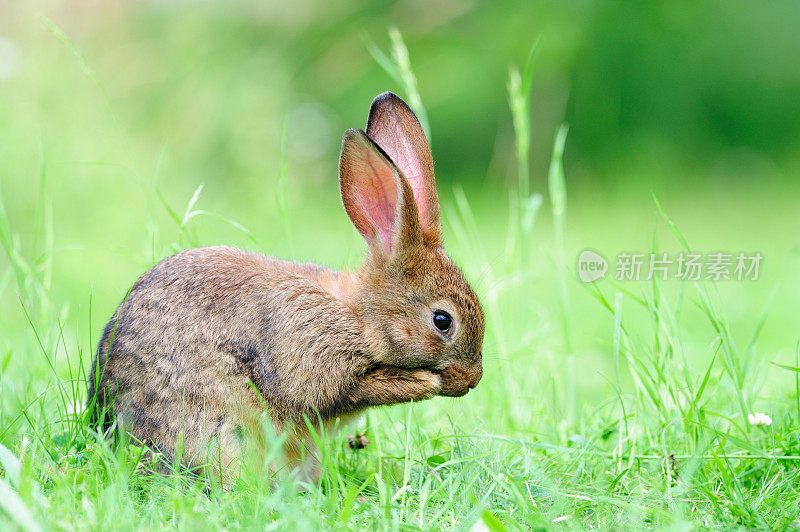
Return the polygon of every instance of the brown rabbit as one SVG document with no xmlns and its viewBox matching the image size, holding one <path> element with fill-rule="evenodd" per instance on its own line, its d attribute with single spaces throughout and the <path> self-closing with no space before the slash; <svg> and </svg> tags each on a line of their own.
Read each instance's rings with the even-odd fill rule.
<svg viewBox="0 0 800 532">
<path fill-rule="evenodd" d="M 260 432 L 257 423 L 265 407 L 276 430 L 290 430 L 287 458 L 297 461 L 307 437 L 303 416 L 329 424 L 367 407 L 427 399 L 436 395 L 461 396 L 481 380 L 484 324 L 480 303 L 462 274 L 442 249 L 439 208 L 430 149 L 416 116 L 400 98 L 388 91 L 374 99 L 365 132 L 354 128 L 344 133 L 339 169 L 341 197 L 347 214 L 370 248 L 364 263 L 357 272 L 336 272 L 314 264 L 298 264 L 226 247 L 191 249 L 166 258 L 139 278 L 104 330 L 91 376 L 88 401 L 96 423 L 107 429 L 115 415 L 122 430 L 172 459 L 180 449 L 187 464 L 225 468 L 244 455 L 247 441 Z M 315 465 L 302 461 L 305 470 L 313 470 Z"/>
</svg>

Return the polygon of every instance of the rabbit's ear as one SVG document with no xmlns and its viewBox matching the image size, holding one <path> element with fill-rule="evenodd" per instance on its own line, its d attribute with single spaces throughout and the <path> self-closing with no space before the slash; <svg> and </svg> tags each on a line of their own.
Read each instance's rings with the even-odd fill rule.
<svg viewBox="0 0 800 532">
<path fill-rule="evenodd" d="M 375 97 L 370 110 L 367 126 L 367 135 L 378 144 L 400 170 L 410 184 L 420 217 L 421 226 L 426 243 L 430 245 L 441 245 L 441 230 L 438 198 L 436 189 L 432 157 L 428 143 L 423 130 L 415 114 L 401 98 L 389 91 Z"/>
<path fill-rule="evenodd" d="M 354 225 L 374 251 L 382 252 L 387 257 L 397 256 L 399 251 L 422 245 L 422 233 L 411 187 L 402 174 L 378 145 L 361 130 L 349 129 L 344 135 L 339 167 L 340 190 L 345 210 Z"/>
</svg>

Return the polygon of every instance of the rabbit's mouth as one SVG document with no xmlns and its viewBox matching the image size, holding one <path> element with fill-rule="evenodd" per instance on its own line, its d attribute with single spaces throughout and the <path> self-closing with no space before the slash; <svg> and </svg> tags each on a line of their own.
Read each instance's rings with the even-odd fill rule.
<svg viewBox="0 0 800 532">
<path fill-rule="evenodd" d="M 476 387 L 482 376 L 482 368 L 479 364 L 476 368 L 463 368 L 455 365 L 451 365 L 435 372 L 440 375 L 442 382 L 442 388 L 439 395 L 451 397 L 460 397 L 465 395 L 471 389 Z"/>
</svg>

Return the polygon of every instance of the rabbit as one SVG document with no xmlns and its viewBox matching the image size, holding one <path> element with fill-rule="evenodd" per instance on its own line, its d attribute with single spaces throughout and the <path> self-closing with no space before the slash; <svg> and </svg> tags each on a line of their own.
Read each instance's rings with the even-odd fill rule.
<svg viewBox="0 0 800 532">
<path fill-rule="evenodd" d="M 185 250 L 163 260 L 137 280 L 104 329 L 89 380 L 89 407 L 98 430 L 108 430 L 115 421 L 118 428 L 162 455 L 224 475 L 228 467 L 234 470 L 251 442 L 258 448 L 259 420 L 265 411 L 276 431 L 288 431 L 284 458 L 316 478 L 320 470 L 308 450 L 309 431 L 306 419 L 329 426 L 373 406 L 425 400 L 437 395 L 461 397 L 481 381 L 484 320 L 481 304 L 466 279 L 442 248 L 440 213 L 430 148 L 417 118 L 404 101 L 389 91 L 374 98 L 365 131 L 351 128 L 344 133 L 339 164 L 340 193 L 345 212 L 369 247 L 363 264 L 354 272 L 336 271 L 311 263 L 299 264 L 227 247 L 210 247 Z"/>
</svg>

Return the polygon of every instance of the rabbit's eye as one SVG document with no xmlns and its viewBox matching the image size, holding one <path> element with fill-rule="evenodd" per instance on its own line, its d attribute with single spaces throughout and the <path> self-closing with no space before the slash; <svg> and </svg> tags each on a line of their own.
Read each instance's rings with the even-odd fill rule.
<svg viewBox="0 0 800 532">
<path fill-rule="evenodd" d="M 433 321 L 434 325 L 437 329 L 443 333 L 447 334 L 452 327 L 452 318 L 446 311 L 438 310 L 434 312 L 433 317 Z"/>
</svg>

